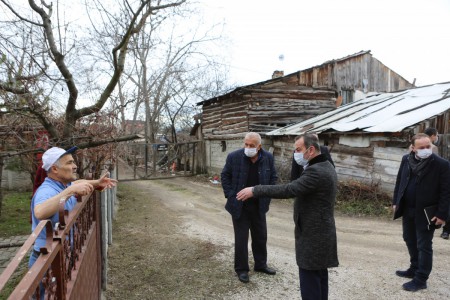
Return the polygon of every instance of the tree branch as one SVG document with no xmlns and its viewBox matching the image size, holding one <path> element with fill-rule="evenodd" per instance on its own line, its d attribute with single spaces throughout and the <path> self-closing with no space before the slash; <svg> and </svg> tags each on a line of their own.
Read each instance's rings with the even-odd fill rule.
<svg viewBox="0 0 450 300">
<path fill-rule="evenodd" d="M 142 2 L 140 6 L 134 15 L 128 27 L 126 32 L 117 46 L 113 48 L 112 52 L 113 54 L 113 60 L 114 72 L 110 81 L 98 100 L 94 105 L 80 109 L 76 112 L 76 118 L 80 118 L 99 111 L 110 97 L 118 82 L 124 69 L 126 55 L 128 49 L 127 49 L 131 36 L 139 32 L 150 14 L 157 10 L 178 6 L 186 2 L 186 0 L 182 0 L 170 4 L 152 7 L 150 7 L 142 16 L 138 23 L 137 21 L 138 17 L 147 5 L 152 1 L 147 0 Z"/>
<path fill-rule="evenodd" d="M 135 135 L 130 135 L 122 136 L 115 138 L 103 139 L 105 140 L 92 141 L 84 143 L 79 144 L 76 146 L 80 149 L 87 149 L 111 143 L 115 143 L 129 141 L 137 139 L 141 139 L 144 138 L 143 136 L 138 134 L 133 134 Z M 37 148 L 39 149 L 29 149 L 21 151 L 4 152 L 0 152 L 0 158 L 16 156 L 25 154 L 34 153 L 40 153 L 45 152 L 45 150 L 41 148 Z"/>
<path fill-rule="evenodd" d="M 2 91 L 9 92 L 16 95 L 21 95 L 30 94 L 30 93 L 27 88 L 23 87 L 24 88 L 18 88 L 12 87 L 8 84 L 0 81 L 0 91 Z"/>
<path fill-rule="evenodd" d="M 21 20 L 37 26 L 43 27 L 43 24 L 37 23 L 27 19 L 23 17 L 14 10 L 6 1 L 2 0 L 0 0 L 5 6 L 7 6 L 9 10 Z"/>
<path fill-rule="evenodd" d="M 132 135 L 128 135 L 115 138 L 110 138 L 102 140 L 95 141 L 91 141 L 84 143 L 79 144 L 76 146 L 80 149 L 92 148 L 95 147 L 100 146 L 105 144 L 122 142 L 127 141 L 135 140 L 136 139 L 141 139 L 145 137 L 143 136 L 138 134 L 134 134 Z"/>
</svg>

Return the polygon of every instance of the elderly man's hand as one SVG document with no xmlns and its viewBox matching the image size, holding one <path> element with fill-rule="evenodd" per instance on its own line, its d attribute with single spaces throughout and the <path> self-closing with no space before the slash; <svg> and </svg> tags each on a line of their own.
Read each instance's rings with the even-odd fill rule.
<svg viewBox="0 0 450 300">
<path fill-rule="evenodd" d="M 87 194 L 91 193 L 94 189 L 93 185 L 87 182 L 79 182 L 81 183 L 73 184 L 66 190 L 70 191 L 71 194 L 76 194 L 82 196 L 89 195 Z"/>
<path fill-rule="evenodd" d="M 118 181 L 114 179 L 109 178 L 109 172 L 107 172 L 101 176 L 98 180 L 98 182 L 96 185 L 96 189 L 101 191 L 105 189 L 115 187 Z"/>
<path fill-rule="evenodd" d="M 241 190 L 241 191 L 237 193 L 237 197 L 236 195 L 237 200 L 244 201 L 248 199 L 253 197 L 253 187 L 248 187 Z"/>
</svg>

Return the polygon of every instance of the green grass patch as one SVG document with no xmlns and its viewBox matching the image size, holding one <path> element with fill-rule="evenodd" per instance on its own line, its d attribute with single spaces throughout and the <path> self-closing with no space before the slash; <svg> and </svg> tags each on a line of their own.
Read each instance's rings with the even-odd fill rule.
<svg viewBox="0 0 450 300">
<path fill-rule="evenodd" d="M 26 256 L 20 263 L 18 267 L 6 284 L 3 289 L 0 293 L 0 300 L 4 300 L 8 299 L 10 295 L 14 290 L 21 280 L 26 274 L 28 270 L 28 256 Z"/>
<path fill-rule="evenodd" d="M 0 217 L 0 237 L 6 237 L 20 235 L 26 235 L 31 233 L 30 214 L 30 206 L 31 192 L 4 192 L 3 198 L 2 209 Z"/>
</svg>

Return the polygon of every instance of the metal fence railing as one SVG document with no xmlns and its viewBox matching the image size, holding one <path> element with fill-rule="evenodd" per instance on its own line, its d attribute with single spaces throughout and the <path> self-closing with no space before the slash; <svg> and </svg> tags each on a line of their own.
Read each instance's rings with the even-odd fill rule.
<svg viewBox="0 0 450 300">
<path fill-rule="evenodd" d="M 106 289 L 107 275 L 107 255 L 108 245 L 112 245 L 112 223 L 114 215 L 116 198 L 116 187 L 102 192 L 96 192 L 82 198 L 71 212 L 64 211 L 64 203 L 59 207 L 59 223 L 52 228 L 50 220 L 42 220 L 34 231 L 28 238 L 4 271 L 0 276 L 0 291 L 2 290 L 21 262 L 27 258 L 37 237 L 42 230 L 46 230 L 47 238 L 45 247 L 40 249 L 40 254 L 38 258 L 9 296 L 9 299 L 43 299 L 43 290 L 46 299 L 100 299 L 102 290 Z"/>
</svg>

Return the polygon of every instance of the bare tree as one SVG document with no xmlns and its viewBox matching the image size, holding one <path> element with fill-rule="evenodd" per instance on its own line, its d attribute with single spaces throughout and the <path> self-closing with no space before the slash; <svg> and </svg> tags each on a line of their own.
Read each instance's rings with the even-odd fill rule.
<svg viewBox="0 0 450 300">
<path fill-rule="evenodd" d="M 53 142 L 63 145 L 67 145 L 73 142 L 74 131 L 79 120 L 87 116 L 100 112 L 116 87 L 124 70 L 130 40 L 140 32 L 151 15 L 163 10 L 183 4 L 187 0 L 170 1 L 138 1 L 132 2 L 125 0 L 120 3 L 118 13 L 127 16 L 126 25 L 115 22 L 115 15 L 106 9 L 97 11 L 99 18 L 105 22 L 104 26 L 118 26 L 117 35 L 111 50 L 110 60 L 112 67 L 108 79 L 103 74 L 101 91 L 95 98 L 94 104 L 78 108 L 79 101 L 79 89 L 75 75 L 81 76 L 84 72 L 79 72 L 78 67 L 87 65 L 76 57 L 81 53 L 89 53 L 82 50 L 87 44 L 77 44 L 77 36 L 74 30 L 69 43 L 69 33 L 70 24 L 61 24 L 59 9 L 55 17 L 53 5 L 42 1 L 38 4 L 33 0 L 28 0 L 29 8 L 21 7 L 12 1 L 0 0 L 4 11 L 10 12 L 2 22 L 8 26 L 7 33 L 0 34 L 1 53 L 3 65 L 0 81 L 0 89 L 10 101 L 3 103 L 13 110 L 23 107 L 41 123 L 49 133 Z M 58 100 L 62 101 L 64 109 L 64 120 L 59 131 L 54 121 L 49 100 L 53 98 L 56 93 L 47 93 L 48 89 L 53 92 L 60 88 L 64 91 Z M 102 6 L 101 1 L 93 2 L 97 8 Z M 17 49 L 21 49 L 19 56 L 14 55 Z M 21 38 L 17 39 L 15 34 L 19 34 Z"/>
</svg>

